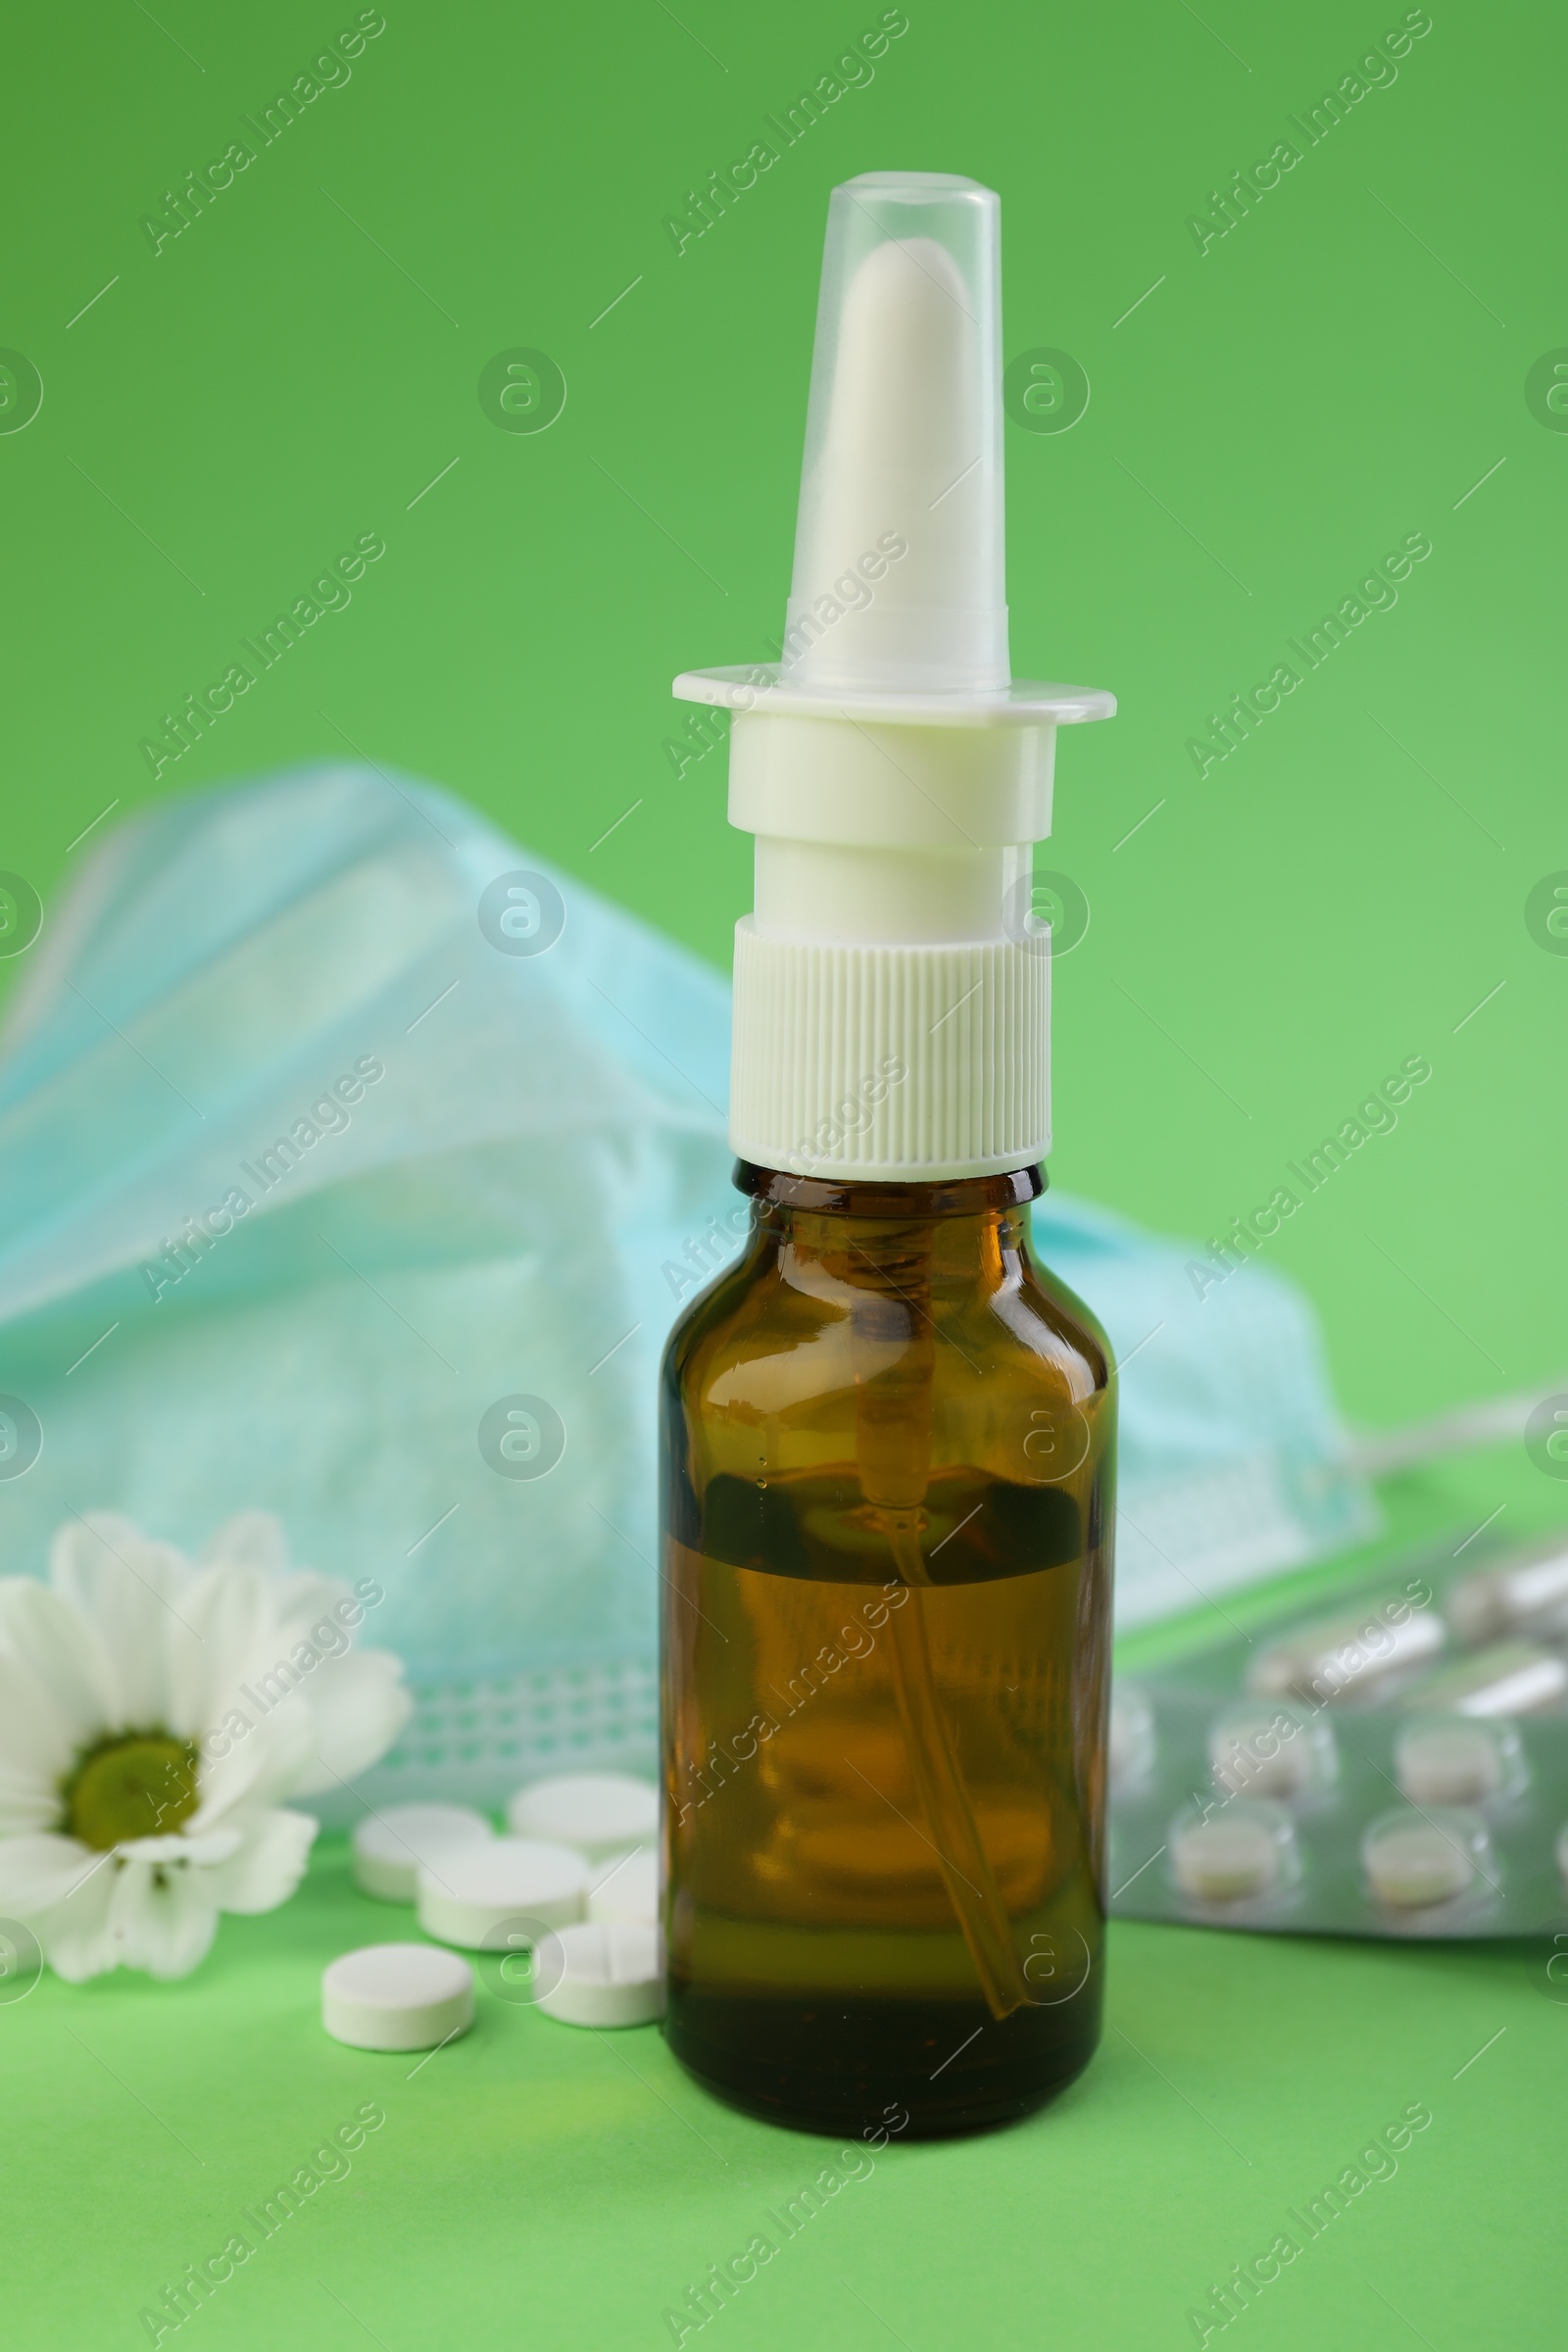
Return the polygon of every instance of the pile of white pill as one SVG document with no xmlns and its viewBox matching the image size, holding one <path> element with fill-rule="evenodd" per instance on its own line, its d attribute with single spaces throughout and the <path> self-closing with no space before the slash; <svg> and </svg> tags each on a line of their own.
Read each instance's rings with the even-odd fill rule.
<svg viewBox="0 0 1568 2352">
<path fill-rule="evenodd" d="M 564 2023 L 594 2028 L 646 2024 L 663 2010 L 663 1983 L 659 1935 L 659 1791 L 633 1776 L 605 1773 L 557 1776 L 528 1784 L 506 1806 L 507 1836 L 472 1807 L 433 1803 L 394 1806 L 368 1814 L 352 1834 L 352 1868 L 360 1891 L 384 1902 L 413 1903 L 419 1927 L 434 1943 L 388 1942 L 346 1953 L 328 1965 L 322 1980 L 322 2024 L 333 2037 L 361 2048 L 405 2051 L 436 2048 L 468 2029 L 474 2017 L 473 1969 L 452 1946 L 494 1957 L 500 1990 Z"/>
</svg>

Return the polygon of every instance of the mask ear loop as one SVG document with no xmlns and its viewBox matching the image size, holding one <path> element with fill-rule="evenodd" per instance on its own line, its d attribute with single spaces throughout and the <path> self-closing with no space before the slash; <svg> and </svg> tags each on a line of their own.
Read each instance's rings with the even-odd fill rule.
<svg viewBox="0 0 1568 2352">
<path fill-rule="evenodd" d="M 1365 1433 L 1351 1441 L 1347 1454 L 1349 1470 L 1364 1477 L 1379 1477 L 1447 1455 L 1525 1436 L 1534 1413 L 1543 1405 L 1568 1397 L 1567 1376 L 1536 1390 L 1502 1398 L 1477 1400 L 1429 1419 L 1387 1431 Z"/>
</svg>

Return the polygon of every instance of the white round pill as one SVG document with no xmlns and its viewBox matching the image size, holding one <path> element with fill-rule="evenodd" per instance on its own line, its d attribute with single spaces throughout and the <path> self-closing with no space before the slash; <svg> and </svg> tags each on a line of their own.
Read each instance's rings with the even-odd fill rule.
<svg viewBox="0 0 1568 2352">
<path fill-rule="evenodd" d="M 432 2048 L 471 2026 L 474 2008 L 473 1978 L 469 1964 L 457 1954 L 425 1944 L 390 1943 L 359 1948 L 329 1962 L 322 1975 L 322 2024 L 327 2033 L 344 2043 L 370 2050 L 409 2051 Z"/>
<path fill-rule="evenodd" d="M 1377 1900 L 1398 1909 L 1419 1909 L 1450 1900 L 1471 1889 L 1486 1842 L 1484 1828 L 1471 1816 L 1454 1811 L 1427 1813 L 1399 1809 L 1382 1815 L 1368 1827 L 1362 1840 L 1362 1862 L 1369 1887 Z"/>
<path fill-rule="evenodd" d="M 390 1807 L 367 1817 L 356 1826 L 352 1840 L 354 1877 L 361 1890 L 379 1899 L 412 1903 L 416 1899 L 417 1871 L 422 1863 L 438 1864 L 445 1854 L 493 1839 L 493 1827 L 483 1816 L 469 1807 L 431 1803 Z"/>
<path fill-rule="evenodd" d="M 1395 1746 L 1396 1773 L 1400 1791 L 1415 1805 L 1474 1805 L 1499 1793 L 1508 1776 L 1502 1745 L 1492 1727 L 1456 1719 L 1450 1722 L 1414 1725 L 1400 1733 Z"/>
<path fill-rule="evenodd" d="M 1190 1896 L 1202 1902 L 1230 1902 L 1269 1892 L 1293 1872 L 1295 1861 L 1294 1826 L 1281 1808 L 1267 1801 L 1237 1799 L 1205 1819 L 1182 1819 L 1170 1830 L 1169 1844 L 1172 1866 L 1179 1887 Z"/>
<path fill-rule="evenodd" d="M 550 1987 L 538 1994 L 536 2006 L 560 2023 L 587 2027 L 622 2027 L 647 2023 L 663 2013 L 664 1985 L 656 1929 L 640 1922 L 588 1922 L 561 1929 L 539 1950 L 540 1977 Z"/>
<path fill-rule="evenodd" d="M 650 1844 L 637 1847 L 595 1866 L 587 1897 L 587 1916 L 590 1921 L 605 1923 L 627 1922 L 655 1925 L 659 1912 L 659 1855 Z"/>
<path fill-rule="evenodd" d="M 1253 1706 L 1228 1710 L 1211 1725 L 1208 1740 L 1209 1762 L 1217 1783 L 1234 1794 L 1289 1800 L 1333 1781 L 1338 1767 L 1333 1736 L 1327 1724 L 1310 1719 L 1299 1709 L 1281 1705 L 1270 1708 Z"/>
<path fill-rule="evenodd" d="M 658 1832 L 659 1794 L 653 1785 L 626 1775 L 608 1773 L 560 1776 L 531 1783 L 514 1794 L 507 1808 L 509 1826 L 516 1837 L 543 1839 L 574 1848 L 591 1861 L 605 1858 L 653 1837 Z"/>
<path fill-rule="evenodd" d="M 508 1922 L 524 1920 L 548 1929 L 582 1920 L 590 1870 L 580 1855 L 563 1846 L 518 1838 L 500 1838 L 442 1856 L 438 1869 L 424 1864 L 417 1875 L 416 1915 L 426 1933 L 450 1943 L 476 1949 Z"/>
</svg>

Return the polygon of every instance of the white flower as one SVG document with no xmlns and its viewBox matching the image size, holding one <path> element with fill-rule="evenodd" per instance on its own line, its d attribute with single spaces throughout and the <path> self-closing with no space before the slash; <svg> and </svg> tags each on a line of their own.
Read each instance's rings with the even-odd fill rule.
<svg viewBox="0 0 1568 2352">
<path fill-rule="evenodd" d="M 166 1979 L 188 1974 L 210 1949 L 220 1911 L 264 1912 L 286 1900 L 302 1876 L 318 1823 L 279 1800 L 348 1782 L 382 1755 L 411 1712 L 400 1661 L 388 1651 L 349 1652 L 347 1637 L 380 1588 L 350 1589 L 308 1570 L 291 1570 L 279 1523 L 259 1511 L 232 1518 L 212 1540 L 198 1567 L 123 1519 L 103 1513 L 61 1530 L 52 1546 L 49 1583 L 0 1578 L 0 1914 L 28 1924 L 59 1975 L 76 1982 L 124 1964 Z"/>
</svg>

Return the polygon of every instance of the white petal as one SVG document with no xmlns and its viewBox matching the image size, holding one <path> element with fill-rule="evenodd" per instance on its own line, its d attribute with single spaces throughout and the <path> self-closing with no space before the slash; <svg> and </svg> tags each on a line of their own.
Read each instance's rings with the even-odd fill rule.
<svg viewBox="0 0 1568 2352">
<path fill-rule="evenodd" d="M 62 1817 L 60 1784 L 72 1765 L 76 1747 L 62 1711 L 45 1686 L 21 1662 L 0 1653 L 0 1838 L 54 1827 Z"/>
<path fill-rule="evenodd" d="M 304 1569 L 292 1572 L 277 1579 L 273 1589 L 279 1617 L 290 1630 L 289 1641 L 298 1640 L 334 1607 L 353 1598 L 348 1584 L 313 1570 Z"/>
<path fill-rule="evenodd" d="M 197 1766 L 198 1809 L 183 1827 L 193 1836 L 222 1823 L 236 1809 L 271 1805 L 296 1792 L 312 1763 L 316 1744 L 310 1713 L 296 1693 L 263 1716 L 253 1700 L 241 1708 L 249 1728 L 220 1736 L 229 1742 L 226 1754 L 216 1753 L 219 1742 L 209 1740 Z"/>
<path fill-rule="evenodd" d="M 192 1836 L 180 1832 L 122 1841 L 114 1849 L 121 1859 L 151 1864 L 164 1863 L 209 1867 L 228 1861 L 244 1844 L 245 1831 L 236 1827 L 217 1827 Z"/>
<path fill-rule="evenodd" d="M 203 1548 L 202 1564 L 248 1566 L 270 1576 L 285 1572 L 290 1562 L 282 1524 L 274 1514 L 255 1509 L 235 1514 L 216 1531 Z"/>
<path fill-rule="evenodd" d="M 58 1975 L 70 1982 L 80 1982 L 117 1967 L 120 1955 L 111 1934 L 110 1917 L 118 1878 L 112 1857 L 98 1857 L 101 1864 L 79 1880 L 74 1891 L 65 1900 L 35 1914 L 30 1922 L 48 1960 Z"/>
<path fill-rule="evenodd" d="M 108 1662 L 95 1633 L 70 1601 L 32 1579 L 0 1579 L 0 1650 L 32 1679 L 42 1702 L 54 1709 L 72 1752 L 94 1741 L 111 1720 L 116 1696 Z"/>
<path fill-rule="evenodd" d="M 240 1849 L 229 1861 L 200 1871 L 205 1887 L 221 1910 L 238 1913 L 261 1913 L 276 1907 L 290 1896 L 304 1873 L 318 1825 L 311 1816 L 285 1809 L 270 1809 L 245 1818 L 246 1835 Z"/>
<path fill-rule="evenodd" d="M 403 1662 L 391 1651 L 368 1650 L 324 1663 L 302 1683 L 300 1694 L 309 1706 L 317 1758 L 296 1784 L 298 1793 L 312 1793 L 354 1780 L 384 1754 L 413 1713 L 413 1699 L 402 1683 Z"/>
<path fill-rule="evenodd" d="M 200 1640 L 196 1644 L 175 1642 L 178 1727 L 194 1738 L 220 1725 L 231 1707 L 253 1719 L 275 1708 L 316 1675 L 328 1648 L 311 1642 L 307 1628 L 322 1614 L 302 1604 L 345 1596 L 346 1588 L 311 1576 L 274 1579 L 253 1569 L 217 1566 L 201 1572 L 180 1605 Z M 302 1605 L 294 1618 L 283 1612 L 282 1601 L 291 1588 L 298 1588 Z M 334 1627 L 344 1651 L 347 1655 L 348 1636 Z M 294 1654 L 301 1642 L 307 1645 L 302 1659 Z"/>
<path fill-rule="evenodd" d="M 35 1776 L 0 1770 L 0 1839 L 48 1831 L 56 1827 L 62 1817 L 63 1807 L 56 1788 L 48 1783 L 40 1785 Z"/>
<path fill-rule="evenodd" d="M 219 1565 L 197 1573 L 178 1603 L 184 1625 L 170 1629 L 170 1728 L 195 1740 L 218 1729 L 230 1707 L 255 1714 L 240 1695 L 240 1684 L 261 1665 L 270 1665 L 275 1645 L 275 1612 L 270 1580 L 257 1569 Z"/>
<path fill-rule="evenodd" d="M 98 1633 L 115 1696 L 113 1723 L 140 1729 L 167 1724 L 170 1707 L 169 1642 L 171 1628 L 180 1626 L 179 1600 L 190 1574 L 189 1565 L 173 1546 L 145 1539 L 131 1523 L 109 1513 L 68 1523 L 54 1538 L 49 1568 L 54 1587 Z"/>
<path fill-rule="evenodd" d="M 113 1869 L 108 1857 L 97 1853 L 71 1837 L 45 1834 L 10 1838 L 0 1841 L 0 1915 L 25 1919 L 61 1904 L 92 1876 L 107 1876 Z"/>
<path fill-rule="evenodd" d="M 210 1948 L 217 1929 L 218 1908 L 210 1884 L 213 1874 L 193 1867 L 162 1866 L 131 1862 L 120 1871 L 110 1903 L 109 1934 L 120 1964 L 144 1971 L 161 1980 L 178 1979 L 192 1972 Z"/>
<path fill-rule="evenodd" d="M 121 1513 L 99 1510 L 77 1515 L 63 1523 L 52 1540 L 50 1553 L 50 1579 L 57 1589 L 63 1589 L 79 1574 L 90 1582 L 97 1561 L 107 1546 L 114 1545 L 123 1552 L 144 1541 L 137 1525 Z"/>
</svg>

